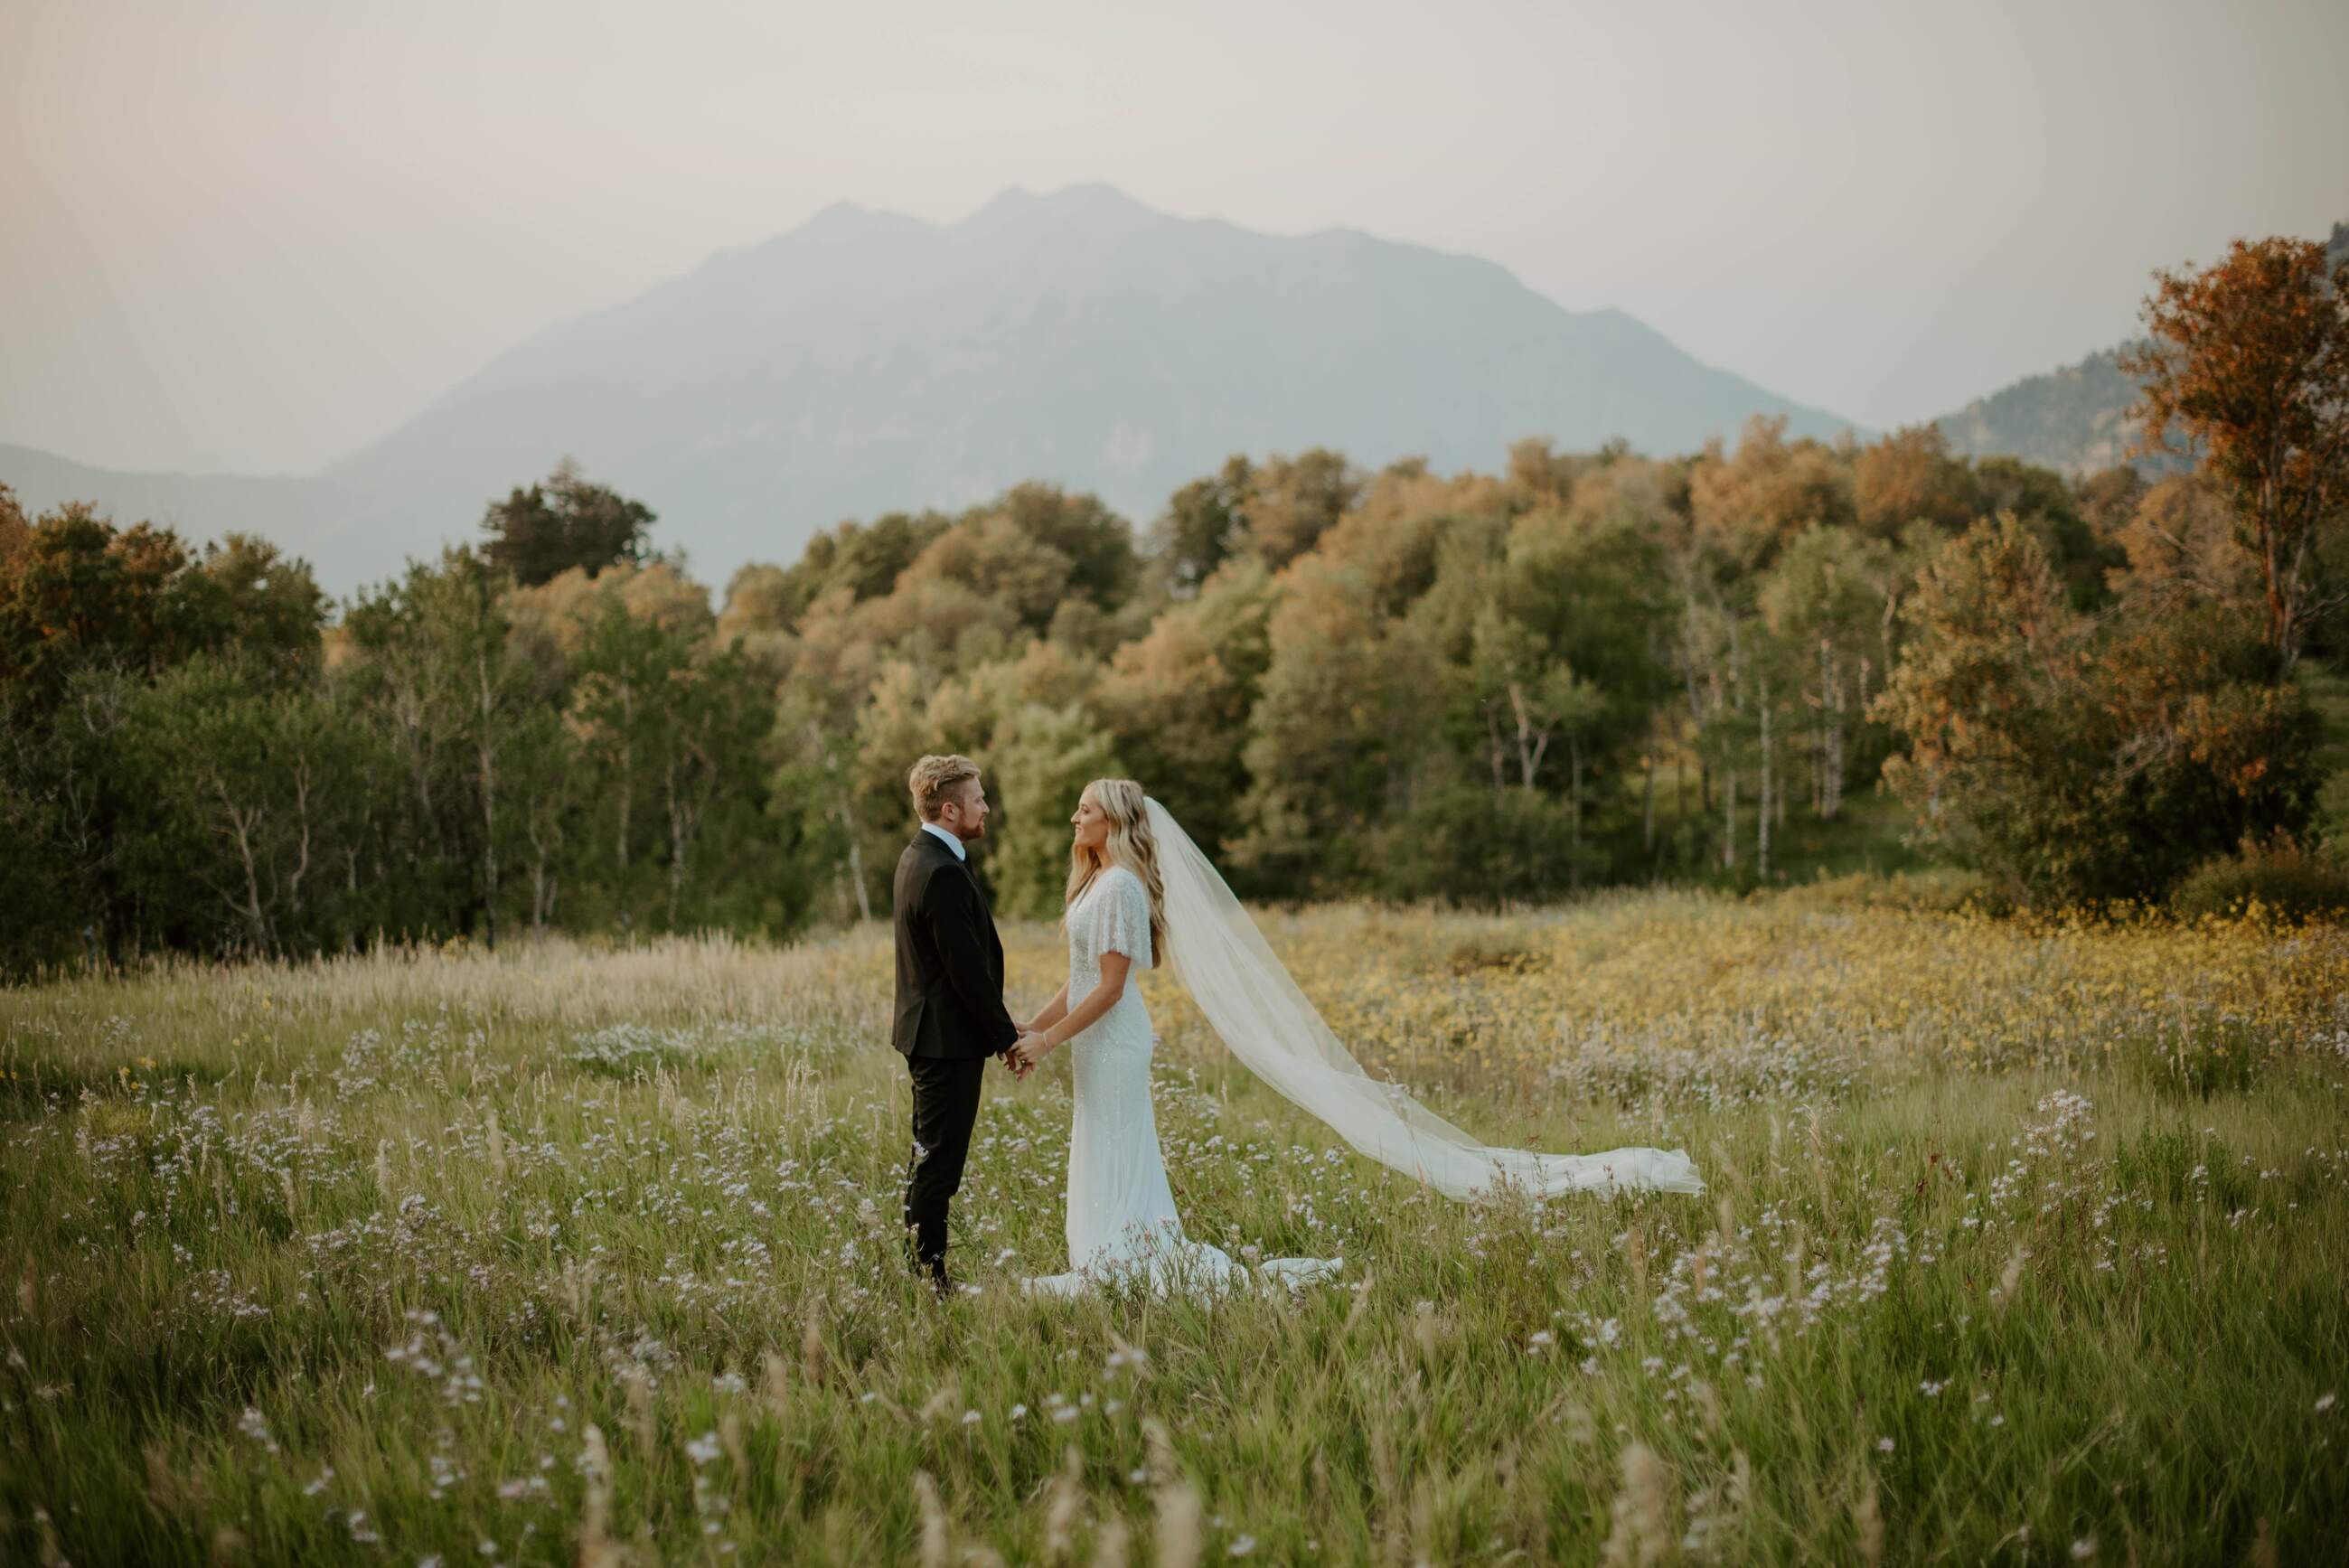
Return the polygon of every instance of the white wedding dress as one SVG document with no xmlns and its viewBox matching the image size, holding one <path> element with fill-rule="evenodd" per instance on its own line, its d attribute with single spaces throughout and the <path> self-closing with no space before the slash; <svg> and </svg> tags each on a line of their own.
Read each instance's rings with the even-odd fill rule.
<svg viewBox="0 0 2349 1568">
<path fill-rule="evenodd" d="M 1134 872 L 1113 866 L 1100 873 L 1067 913 L 1070 955 L 1067 997 L 1074 1005 L 1099 985 L 1102 954 L 1121 952 L 1132 961 L 1123 992 L 1105 1014 L 1067 1042 L 1072 1063 L 1074 1105 L 1068 1173 L 1066 1234 L 1072 1272 L 1027 1280 L 1030 1291 L 1070 1295 L 1123 1278 L 1154 1291 L 1211 1292 L 1240 1284 L 1306 1284 L 1336 1274 L 1343 1260 L 1268 1259 L 1249 1269 L 1218 1248 L 1185 1238 L 1169 1185 L 1156 1130 L 1150 1072 L 1155 1037 L 1137 978 L 1153 965 L 1148 893 Z"/>
<path fill-rule="evenodd" d="M 1146 820 L 1157 849 L 1171 966 L 1209 1026 L 1236 1058 L 1282 1096 L 1336 1131 L 1355 1150 L 1449 1197 L 1467 1202 L 1511 1192 L 1542 1200 L 1577 1193 L 1668 1192 L 1698 1195 L 1707 1190 L 1685 1150 L 1636 1146 L 1578 1154 L 1486 1145 L 1419 1103 L 1402 1085 L 1371 1078 L 1338 1040 L 1278 959 L 1219 873 L 1159 801 L 1145 798 Z M 1313 1281 L 1338 1271 L 1343 1260 L 1274 1259 L 1247 1271 L 1219 1249 L 1184 1238 L 1163 1164 L 1150 1093 L 1151 1022 L 1133 976 L 1153 965 L 1147 891 L 1135 872 L 1115 866 L 1099 874 L 1066 914 L 1071 950 L 1068 999 L 1077 1003 L 1098 985 L 1102 953 L 1124 952 L 1133 961 L 1124 994 L 1092 1026 L 1071 1038 L 1076 1103 L 1070 1157 L 1067 1231 L 1072 1273 L 1027 1281 L 1031 1290 L 1072 1294 L 1118 1274 L 1141 1276 L 1156 1291 L 1174 1284 L 1211 1288 L 1250 1278 L 1265 1283 Z"/>
</svg>

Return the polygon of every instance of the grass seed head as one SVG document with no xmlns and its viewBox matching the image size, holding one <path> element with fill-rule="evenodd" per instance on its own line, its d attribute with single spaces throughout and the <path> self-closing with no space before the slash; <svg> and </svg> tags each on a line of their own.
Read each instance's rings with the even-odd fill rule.
<svg viewBox="0 0 2349 1568">
<path fill-rule="evenodd" d="M 640 1451 L 647 1463 L 652 1460 L 656 1440 L 655 1417 L 651 1385 L 646 1370 L 640 1366 L 632 1366 L 624 1372 L 622 1380 Z"/>
<path fill-rule="evenodd" d="M 1129 1553 L 1130 1531 L 1123 1519 L 1113 1514 L 1103 1519 L 1095 1531 L 1092 1568 L 1126 1568 Z"/>
<path fill-rule="evenodd" d="M 1599 1561 L 1609 1568 L 1643 1568 L 1670 1561 L 1676 1553 L 1679 1540 L 1671 1528 L 1668 1472 L 1661 1459 L 1644 1444 L 1634 1440 L 1621 1452 L 1621 1485 L 1610 1509 L 1611 1528 Z"/>
<path fill-rule="evenodd" d="M 1201 1555 L 1204 1532 L 1201 1503 L 1197 1492 L 1189 1483 L 1178 1479 L 1158 1490 L 1154 1537 L 1156 1568 L 1195 1568 Z"/>
<path fill-rule="evenodd" d="M 949 1568 L 950 1548 L 947 1521 L 943 1502 L 935 1480 L 926 1470 L 916 1470 L 913 1480 L 920 1521 L 918 1560 L 921 1568 Z"/>
<path fill-rule="evenodd" d="M 1876 1568 L 1882 1561 L 1884 1547 L 1884 1527 L 1874 1475 L 1870 1472 L 1866 1477 L 1854 1509 L 1854 1520 L 1857 1552 L 1861 1561 L 1870 1568 Z"/>
<path fill-rule="evenodd" d="M 1046 1563 L 1058 1563 L 1068 1561 L 1073 1553 L 1076 1530 L 1081 1517 L 1084 1497 L 1082 1484 L 1083 1466 L 1081 1452 L 1072 1445 L 1065 1449 L 1062 1467 L 1051 1482 L 1046 1514 L 1043 1548 Z"/>
<path fill-rule="evenodd" d="M 601 1429 L 590 1422 L 582 1434 L 582 1468 L 586 1483 L 579 1537 L 578 1563 L 581 1568 L 618 1568 L 624 1560 L 623 1548 L 611 1537 L 609 1514 L 611 1466 L 609 1453 Z"/>
<path fill-rule="evenodd" d="M 804 1308 L 801 1350 L 802 1374 L 811 1387 L 823 1387 L 826 1373 L 826 1361 L 820 1307 L 816 1300 L 811 1296 Z"/>
<path fill-rule="evenodd" d="M 782 1357 L 771 1350 L 762 1355 L 761 1395 L 770 1412 L 780 1424 L 788 1420 L 791 1400 L 787 1367 Z"/>
<path fill-rule="evenodd" d="M 391 1143 L 389 1138 L 379 1138 L 373 1165 L 373 1179 L 380 1202 L 388 1210 L 397 1204 L 397 1196 L 394 1191 L 390 1162 Z"/>
<path fill-rule="evenodd" d="M 2027 1250 L 2019 1244 L 2012 1253 L 2002 1273 L 1994 1299 L 1999 1309 L 2002 1314 L 2011 1304 L 2022 1280 Z"/>
</svg>

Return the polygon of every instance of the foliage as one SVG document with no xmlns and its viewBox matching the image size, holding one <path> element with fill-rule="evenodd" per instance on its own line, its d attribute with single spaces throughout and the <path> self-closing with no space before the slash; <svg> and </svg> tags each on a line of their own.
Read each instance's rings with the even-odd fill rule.
<svg viewBox="0 0 2349 1568">
<path fill-rule="evenodd" d="M 2231 915 L 2253 907 L 2289 918 L 2338 918 L 2349 913 L 2349 868 L 2336 852 L 2323 846 L 2312 848 L 2289 836 L 2280 834 L 2267 840 L 2247 839 L 2235 852 L 2206 861 L 2178 884 L 2169 902 L 2183 918 Z"/>
<path fill-rule="evenodd" d="M 490 564 L 528 588 L 575 570 L 592 575 L 612 565 L 641 562 L 645 556 L 647 536 L 657 517 L 647 505 L 585 480 L 567 457 L 545 483 L 514 489 L 507 499 L 489 505 L 481 526 L 487 537 L 481 552 Z"/>
<path fill-rule="evenodd" d="M 1093 779 L 1120 776 L 1111 738 L 1078 703 L 1053 709 L 1036 701 L 1017 705 L 998 726 L 990 740 L 999 793 L 1000 823 L 990 826 L 988 862 L 1000 908 L 1024 916 L 1050 918 L 1061 911 L 1070 864 L 1068 819 L 1086 784 Z"/>
<path fill-rule="evenodd" d="M 2146 382 L 2142 403 L 2147 449 L 2167 449 L 2174 439 L 2190 440 L 2204 451 L 2203 468 L 2233 504 L 2240 538 L 2260 569 L 2264 589 L 2263 636 L 2278 675 L 2290 670 L 2312 624 L 2349 595 L 2349 583 L 2323 580 L 2319 542 L 2349 511 L 2349 258 L 2330 265 L 2324 244 L 2276 238 L 2232 243 L 2226 259 L 2199 273 L 2160 273 L 2146 313 L 2151 338 L 2123 366 Z"/>
<path fill-rule="evenodd" d="M 1961 859 L 2038 898 L 2069 902 L 2161 894 L 2199 860 L 2245 835 L 2298 827 L 2309 814 L 2316 788 L 2314 715 L 2297 689 L 2266 685 L 2253 631 L 2220 604 L 2160 612 L 2130 605 L 2100 621 L 2074 611 L 2041 541 L 2010 513 L 1979 524 L 1930 558 L 1903 614 L 1910 633 L 1906 655 L 1873 707 L 1909 744 L 1886 766 L 1886 782 L 1917 812 L 1920 832 Z"/>
<path fill-rule="evenodd" d="M 1092 697 L 1127 766 L 1164 800 L 1182 803 L 1186 830 L 1206 845 L 1234 841 L 1243 829 L 1238 808 L 1250 781 L 1244 756 L 1248 724 L 1271 658 L 1268 620 L 1278 593 L 1270 575 L 1258 562 L 1241 562 L 1218 571 L 1203 584 L 1195 600 L 1170 606 L 1143 636 L 1116 649 Z"/>
<path fill-rule="evenodd" d="M 1180 598 L 1193 595 L 1233 553 L 1241 533 L 1253 469 L 1246 456 L 1234 456 L 1216 474 L 1194 480 L 1176 490 L 1151 532 L 1151 548 L 1171 590 Z"/>
</svg>

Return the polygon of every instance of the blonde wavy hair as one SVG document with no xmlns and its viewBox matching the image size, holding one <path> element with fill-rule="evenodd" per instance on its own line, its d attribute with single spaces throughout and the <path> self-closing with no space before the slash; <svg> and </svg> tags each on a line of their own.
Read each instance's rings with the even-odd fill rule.
<svg viewBox="0 0 2349 1568">
<path fill-rule="evenodd" d="M 1071 872 L 1064 898 L 1064 909 L 1072 906 L 1104 870 L 1119 865 L 1137 875 L 1148 893 L 1151 944 L 1154 966 L 1164 964 L 1168 940 L 1164 912 L 1164 895 L 1156 844 L 1149 828 L 1145 810 L 1145 790 L 1137 781 L 1127 779 L 1100 779 L 1088 783 L 1084 790 L 1109 819 L 1109 834 L 1101 851 L 1072 845 Z"/>
<path fill-rule="evenodd" d="M 980 777 L 981 771 L 976 761 L 958 754 L 940 755 L 933 754 L 921 757 L 910 769 L 906 782 L 918 817 L 926 823 L 937 820 L 946 799 L 966 781 Z"/>
</svg>

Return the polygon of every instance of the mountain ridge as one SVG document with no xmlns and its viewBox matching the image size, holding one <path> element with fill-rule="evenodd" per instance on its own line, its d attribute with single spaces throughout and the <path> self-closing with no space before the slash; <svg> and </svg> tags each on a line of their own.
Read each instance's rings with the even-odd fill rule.
<svg viewBox="0 0 2349 1568">
<path fill-rule="evenodd" d="M 1289 237 L 1157 211 L 1111 186 L 1090 183 L 1040 194 L 1011 187 L 950 223 L 835 201 L 782 233 L 712 253 L 675 278 L 529 334 L 386 433 L 306 477 L 264 487 L 268 508 L 328 503 L 341 510 L 281 537 L 337 591 L 397 572 L 403 559 L 472 533 L 486 502 L 574 455 L 590 476 L 646 500 L 661 515 L 655 538 L 719 577 L 749 560 L 792 560 L 810 534 L 847 516 L 971 504 L 1030 478 L 1093 491 L 1140 523 L 1176 488 L 1232 454 L 1330 446 L 1370 466 L 1417 455 L 1441 469 L 1497 466 L 1509 441 L 1533 435 L 1587 449 L 1616 436 L 1651 452 L 1692 450 L 1755 414 L 1785 415 L 1793 433 L 1830 436 L 1856 425 L 1706 365 L 1623 311 L 1568 311 L 1492 261 L 1333 227 Z M 191 528 L 221 529 L 243 476 L 117 476 L 83 469 L 92 499 L 129 512 L 130 495 L 160 500 Z M 20 483 L 28 507 L 61 500 Z"/>
</svg>

